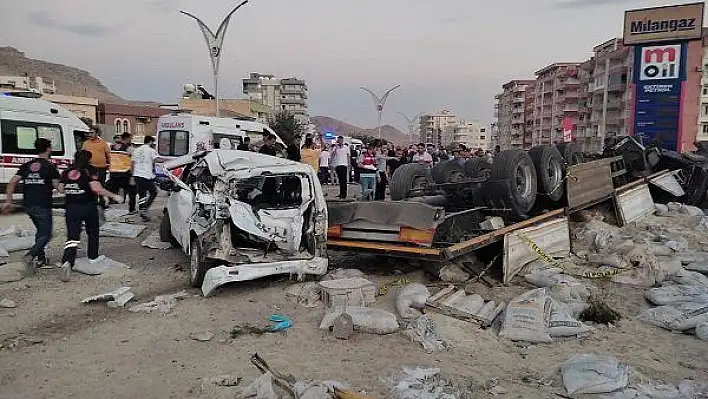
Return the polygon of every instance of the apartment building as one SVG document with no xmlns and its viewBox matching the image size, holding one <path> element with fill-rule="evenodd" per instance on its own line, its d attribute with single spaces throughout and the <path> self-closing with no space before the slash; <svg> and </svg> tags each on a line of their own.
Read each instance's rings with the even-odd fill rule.
<svg viewBox="0 0 708 399">
<path fill-rule="evenodd" d="M 630 46 L 624 46 L 621 39 L 615 38 L 593 47 L 593 57 L 580 65 L 579 74 L 583 91 L 579 104 L 580 110 L 578 128 L 575 134 L 578 142 L 585 153 L 597 153 L 602 151 L 605 138 L 620 135 L 628 135 L 631 130 L 631 120 L 632 98 L 631 82 L 633 57 Z"/>
<path fill-rule="evenodd" d="M 425 114 L 420 117 L 420 142 L 424 143 L 431 144 L 437 147 L 441 146 L 445 147 L 453 143 L 455 131 L 458 125 L 456 116 L 450 110 L 441 110 L 435 113 Z"/>
<path fill-rule="evenodd" d="M 269 107 L 275 112 L 279 112 L 286 111 L 294 116 L 301 124 L 308 125 L 310 121 L 307 101 L 308 97 L 308 88 L 305 80 L 294 78 L 286 78 L 282 79 L 270 74 L 251 73 L 249 78 L 243 80 L 243 93 L 247 95 L 250 100 L 260 103 Z"/>
<path fill-rule="evenodd" d="M 555 63 L 536 71 L 537 80 L 535 80 L 533 126 L 531 145 L 552 144 L 563 140 L 563 120 L 569 117 L 575 127 L 578 119 L 578 102 L 580 94 L 580 82 L 578 78 L 578 66 L 581 64 L 576 62 Z"/>
<path fill-rule="evenodd" d="M 470 122 L 460 121 L 454 131 L 453 138 L 453 142 L 463 144 L 471 149 L 481 149 L 486 151 L 491 149 L 491 137 L 486 126 L 478 122 Z"/>
<path fill-rule="evenodd" d="M 527 135 L 526 112 L 527 108 L 526 104 L 529 99 L 526 94 L 529 86 L 534 84 L 534 80 L 512 80 L 502 86 L 503 92 L 495 96 L 495 115 L 497 119 L 498 134 L 496 136 L 494 145 L 498 145 L 503 149 L 525 149 L 525 138 Z"/>
<path fill-rule="evenodd" d="M 701 73 L 701 85 L 699 99 L 699 105 L 698 122 L 696 138 L 696 142 L 701 144 L 703 148 L 708 148 L 708 37 L 704 36 L 702 40 L 703 50 Z"/>
</svg>

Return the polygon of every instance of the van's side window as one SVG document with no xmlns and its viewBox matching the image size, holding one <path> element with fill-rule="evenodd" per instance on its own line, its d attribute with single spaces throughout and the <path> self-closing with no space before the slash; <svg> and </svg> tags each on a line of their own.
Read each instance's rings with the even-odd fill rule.
<svg viewBox="0 0 708 399">
<path fill-rule="evenodd" d="M 167 130 L 163 130 L 158 133 L 158 154 L 164 156 L 181 156 L 189 153 L 189 135 L 187 131 Z"/>
<path fill-rule="evenodd" d="M 49 139 L 52 143 L 53 155 L 64 155 L 64 142 L 61 128 L 59 125 L 38 123 L 25 121 L 5 120 L 1 120 L 1 124 L 3 152 L 7 153 L 24 154 L 35 154 L 34 143 L 37 138 L 44 138 Z"/>
</svg>

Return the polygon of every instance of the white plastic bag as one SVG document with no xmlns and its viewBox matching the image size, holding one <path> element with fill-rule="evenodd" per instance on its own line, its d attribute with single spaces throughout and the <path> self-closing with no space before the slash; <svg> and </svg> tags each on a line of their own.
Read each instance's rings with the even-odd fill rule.
<svg viewBox="0 0 708 399">
<path fill-rule="evenodd" d="M 608 393 L 620 390 L 626 387 L 629 381 L 629 367 L 619 362 L 614 357 L 600 356 L 589 354 L 579 354 L 572 357 L 561 366 L 561 372 L 565 388 L 568 394 L 589 394 Z"/>
<path fill-rule="evenodd" d="M 405 320 L 417 318 L 423 314 L 419 309 L 424 309 L 427 300 L 430 296 L 430 293 L 428 289 L 425 285 L 418 283 L 411 283 L 403 287 L 398 294 L 396 301 L 396 308 L 401 318 Z"/>
<path fill-rule="evenodd" d="M 329 309 L 323 318 L 320 325 L 320 330 L 328 330 L 334 326 L 335 319 L 341 314 L 345 312 L 351 316 L 355 331 L 385 335 L 393 333 L 399 329 L 399 325 L 395 315 L 382 309 L 365 307 L 337 307 Z"/>
<path fill-rule="evenodd" d="M 537 343 L 550 343 L 552 340 L 547 328 L 547 323 L 549 318 L 551 299 L 547 294 L 545 288 L 539 288 L 525 293 L 513 299 L 508 305 L 505 312 L 503 325 L 499 336 L 515 341 L 523 341 Z"/>
</svg>

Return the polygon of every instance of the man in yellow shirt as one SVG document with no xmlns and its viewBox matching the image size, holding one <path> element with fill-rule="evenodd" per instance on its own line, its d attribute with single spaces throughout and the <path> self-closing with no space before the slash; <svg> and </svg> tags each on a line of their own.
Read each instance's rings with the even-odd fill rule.
<svg viewBox="0 0 708 399">
<path fill-rule="evenodd" d="M 109 191 L 116 193 L 121 189 L 123 190 L 124 203 L 126 195 L 129 200 L 129 212 L 133 214 L 136 210 L 136 196 L 137 190 L 132 178 L 132 161 L 131 157 L 132 151 L 132 135 L 129 133 L 123 133 L 116 142 L 110 147 L 111 151 L 110 174 L 110 180 L 108 183 Z"/>
<path fill-rule="evenodd" d="M 106 173 L 110 166 L 110 148 L 108 143 L 99 136 L 99 128 L 95 126 L 90 129 L 90 130 L 84 143 L 82 149 L 91 152 L 90 164 L 95 170 L 99 181 L 103 187 L 106 183 Z M 99 195 L 99 205 L 105 208 L 105 198 Z"/>
</svg>

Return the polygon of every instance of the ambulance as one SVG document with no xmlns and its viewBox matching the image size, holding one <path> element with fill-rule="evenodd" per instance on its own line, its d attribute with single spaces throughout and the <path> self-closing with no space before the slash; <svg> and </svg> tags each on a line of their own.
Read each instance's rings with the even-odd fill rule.
<svg viewBox="0 0 708 399">
<path fill-rule="evenodd" d="M 250 137 L 253 143 L 260 141 L 264 132 L 270 133 L 276 136 L 276 142 L 283 146 L 283 142 L 271 128 L 264 124 L 257 122 L 231 118 L 213 117 L 194 115 L 185 110 L 177 110 L 168 115 L 161 116 L 157 123 L 157 151 L 161 158 L 175 158 L 201 151 L 219 149 L 225 138 L 229 143 L 231 148 L 221 148 L 225 149 L 234 149 L 243 142 L 244 137 Z"/>
<path fill-rule="evenodd" d="M 7 185 L 20 166 L 36 157 L 34 143 L 37 138 L 45 138 L 51 140 L 53 152 L 50 161 L 56 165 L 60 172 L 66 169 L 72 162 L 77 149 L 80 149 L 89 128 L 77 115 L 55 104 L 39 98 L 31 93 L 26 96 L 21 93 L 0 93 L 0 199 L 4 200 Z M 22 198 L 21 189 L 16 189 L 14 197 L 17 201 Z"/>
</svg>

